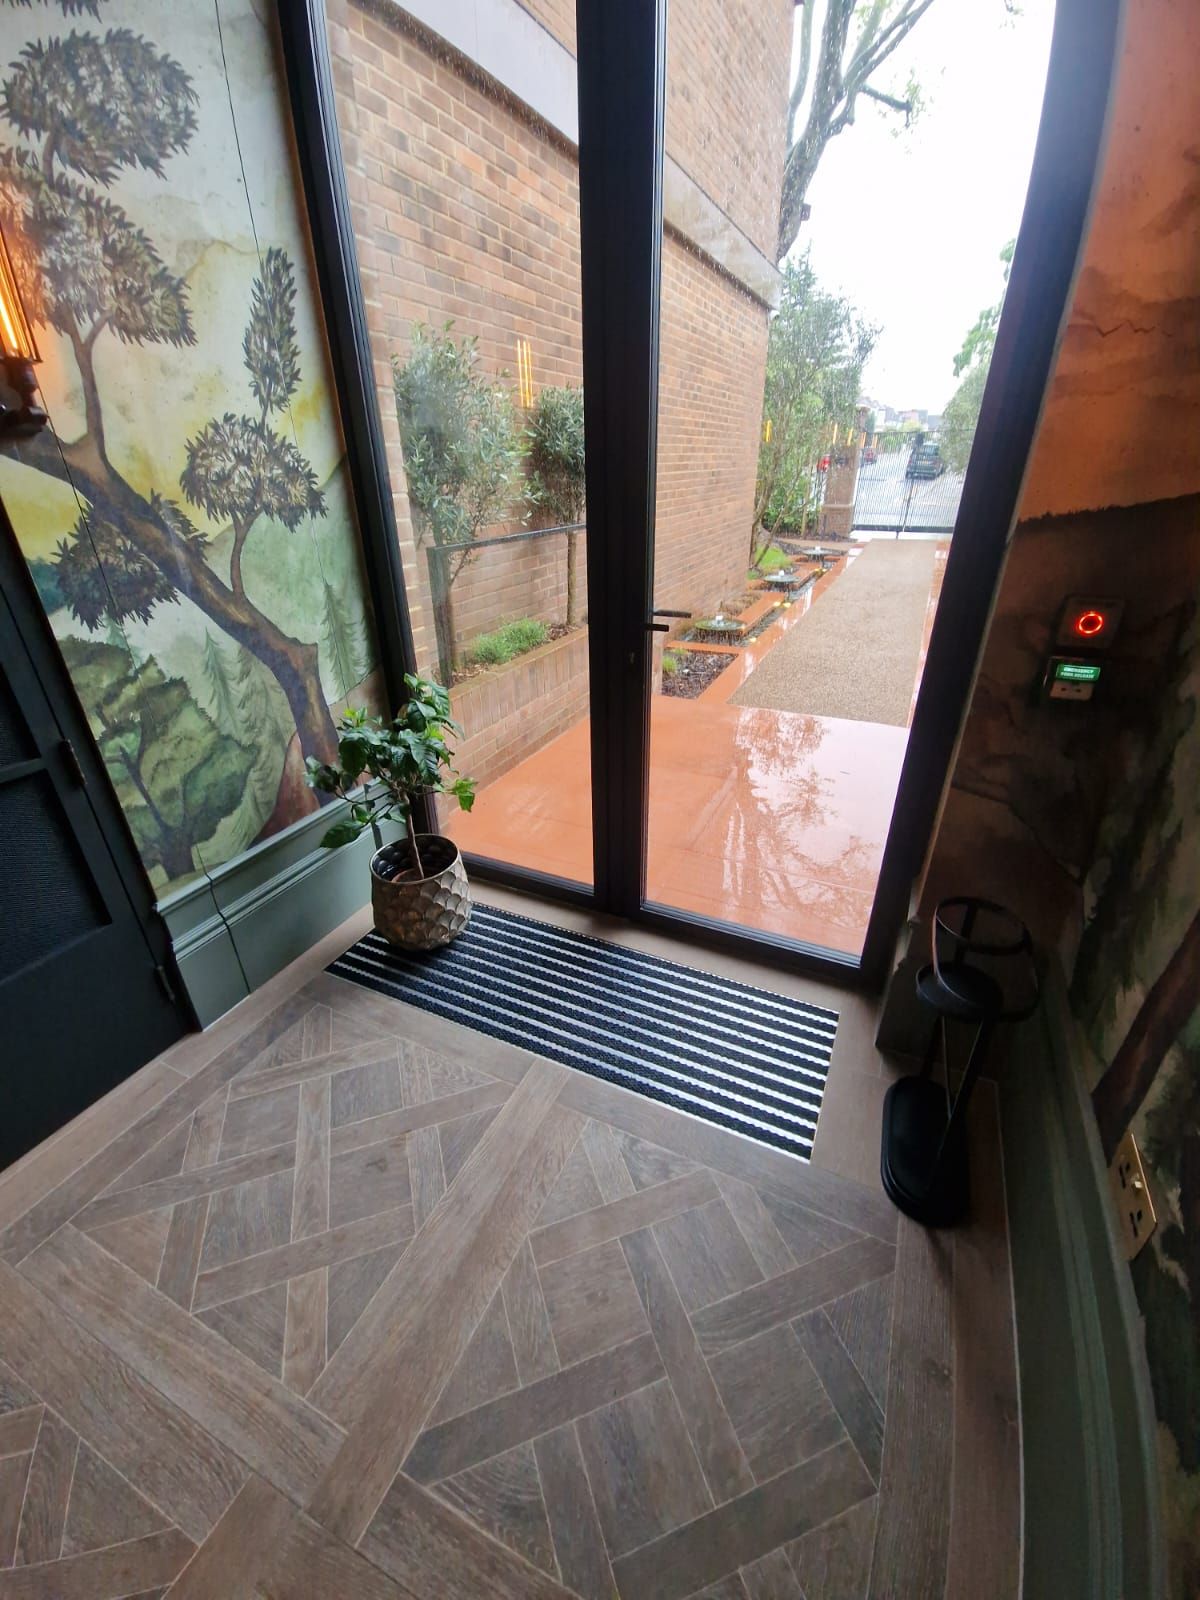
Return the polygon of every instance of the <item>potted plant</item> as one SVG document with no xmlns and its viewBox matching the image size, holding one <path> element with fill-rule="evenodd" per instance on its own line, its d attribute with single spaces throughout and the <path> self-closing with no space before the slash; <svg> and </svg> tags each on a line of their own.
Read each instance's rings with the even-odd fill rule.
<svg viewBox="0 0 1200 1600">
<path fill-rule="evenodd" d="M 464 928 L 470 915 L 469 887 L 458 846 L 444 835 L 416 833 L 412 804 L 422 795 L 452 794 L 465 812 L 473 807 L 474 782 L 455 773 L 446 735 L 462 733 L 450 715 L 449 692 L 441 685 L 406 674 L 409 698 L 392 723 L 361 709 L 349 709 L 338 724 L 338 764 L 332 765 L 308 758 L 307 781 L 314 790 L 346 799 L 350 814 L 327 831 L 321 842 L 328 849 L 354 842 L 369 826 L 377 846 L 370 863 L 373 908 L 377 930 L 390 942 L 404 949 L 428 950 L 446 944 Z M 384 846 L 379 826 L 382 820 L 404 820 L 408 837 Z"/>
</svg>

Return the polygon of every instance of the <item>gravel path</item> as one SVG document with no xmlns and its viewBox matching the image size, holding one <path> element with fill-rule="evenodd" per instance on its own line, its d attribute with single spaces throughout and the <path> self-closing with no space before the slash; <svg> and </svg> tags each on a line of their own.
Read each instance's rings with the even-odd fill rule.
<svg viewBox="0 0 1200 1600">
<path fill-rule="evenodd" d="M 936 550 L 935 542 L 873 540 L 815 603 L 809 613 L 780 640 L 731 699 L 732 705 L 778 709 L 897 726 L 907 724 L 933 575 Z"/>
</svg>

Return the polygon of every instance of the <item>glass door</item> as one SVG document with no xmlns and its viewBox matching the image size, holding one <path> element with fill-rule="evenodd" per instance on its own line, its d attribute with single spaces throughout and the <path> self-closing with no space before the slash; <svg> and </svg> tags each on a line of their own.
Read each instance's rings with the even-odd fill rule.
<svg viewBox="0 0 1200 1600">
<path fill-rule="evenodd" d="M 817 54 L 834 49 L 823 9 L 782 0 L 733 0 L 702 11 L 684 0 L 667 13 L 652 606 L 658 623 L 651 658 L 643 903 L 651 913 L 739 932 L 850 965 L 862 961 L 944 586 L 951 566 L 978 575 L 993 557 L 983 524 L 960 514 L 1033 163 L 1055 15 L 1054 3 L 930 10 L 871 83 L 936 82 L 920 113 L 868 97 L 840 138 L 813 84 Z M 850 22 L 844 57 L 871 48 L 877 8 L 859 8 Z M 983 82 L 967 67 L 984 52 L 999 68 Z M 950 668 L 964 689 L 974 648 Z M 1005 140 L 987 140 L 988 127 L 1004 124 Z"/>
</svg>

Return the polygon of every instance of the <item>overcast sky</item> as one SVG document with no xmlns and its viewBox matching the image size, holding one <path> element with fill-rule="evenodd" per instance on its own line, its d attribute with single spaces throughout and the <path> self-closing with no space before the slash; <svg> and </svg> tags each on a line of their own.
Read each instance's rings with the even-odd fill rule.
<svg viewBox="0 0 1200 1600">
<path fill-rule="evenodd" d="M 1054 0 L 1022 0 L 1022 14 L 1009 18 L 1002 0 L 937 0 L 882 70 L 877 86 L 902 95 L 910 69 L 918 73 L 926 105 L 912 129 L 903 131 L 903 118 L 860 97 L 855 124 L 829 143 L 808 196 L 813 215 L 801 231 L 798 248 L 808 244 L 821 285 L 845 293 L 867 318 L 883 328 L 864 377 L 864 393 L 887 405 L 941 410 L 956 386 L 951 362 L 980 309 L 997 298 L 1003 283 L 998 251 L 1018 230 L 1036 137 L 1054 12 Z"/>
</svg>

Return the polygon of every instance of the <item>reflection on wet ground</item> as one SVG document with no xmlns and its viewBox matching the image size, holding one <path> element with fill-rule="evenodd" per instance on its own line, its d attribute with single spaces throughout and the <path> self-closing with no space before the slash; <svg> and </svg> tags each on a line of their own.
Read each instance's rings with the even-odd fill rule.
<svg viewBox="0 0 1200 1600">
<path fill-rule="evenodd" d="M 647 884 L 649 901 L 852 955 L 861 953 L 908 736 L 908 728 L 726 703 L 729 696 L 813 602 L 806 596 L 804 605 L 780 613 L 779 621 L 697 700 L 653 697 Z M 468 852 L 581 882 L 592 882 L 589 723 L 586 718 L 482 790 L 471 815 L 455 815 L 445 829 Z M 944 550 L 939 552 L 921 640 L 919 681 L 944 564 Z M 816 585 L 814 602 L 838 577 L 837 568 Z"/>
<path fill-rule="evenodd" d="M 647 891 L 651 901 L 852 954 L 860 953 L 907 737 L 907 729 L 656 696 L 653 706 L 648 878 Z M 457 815 L 447 829 L 464 850 L 580 881 L 591 881 L 589 725 L 585 719 L 485 789 L 470 816 Z"/>
</svg>

